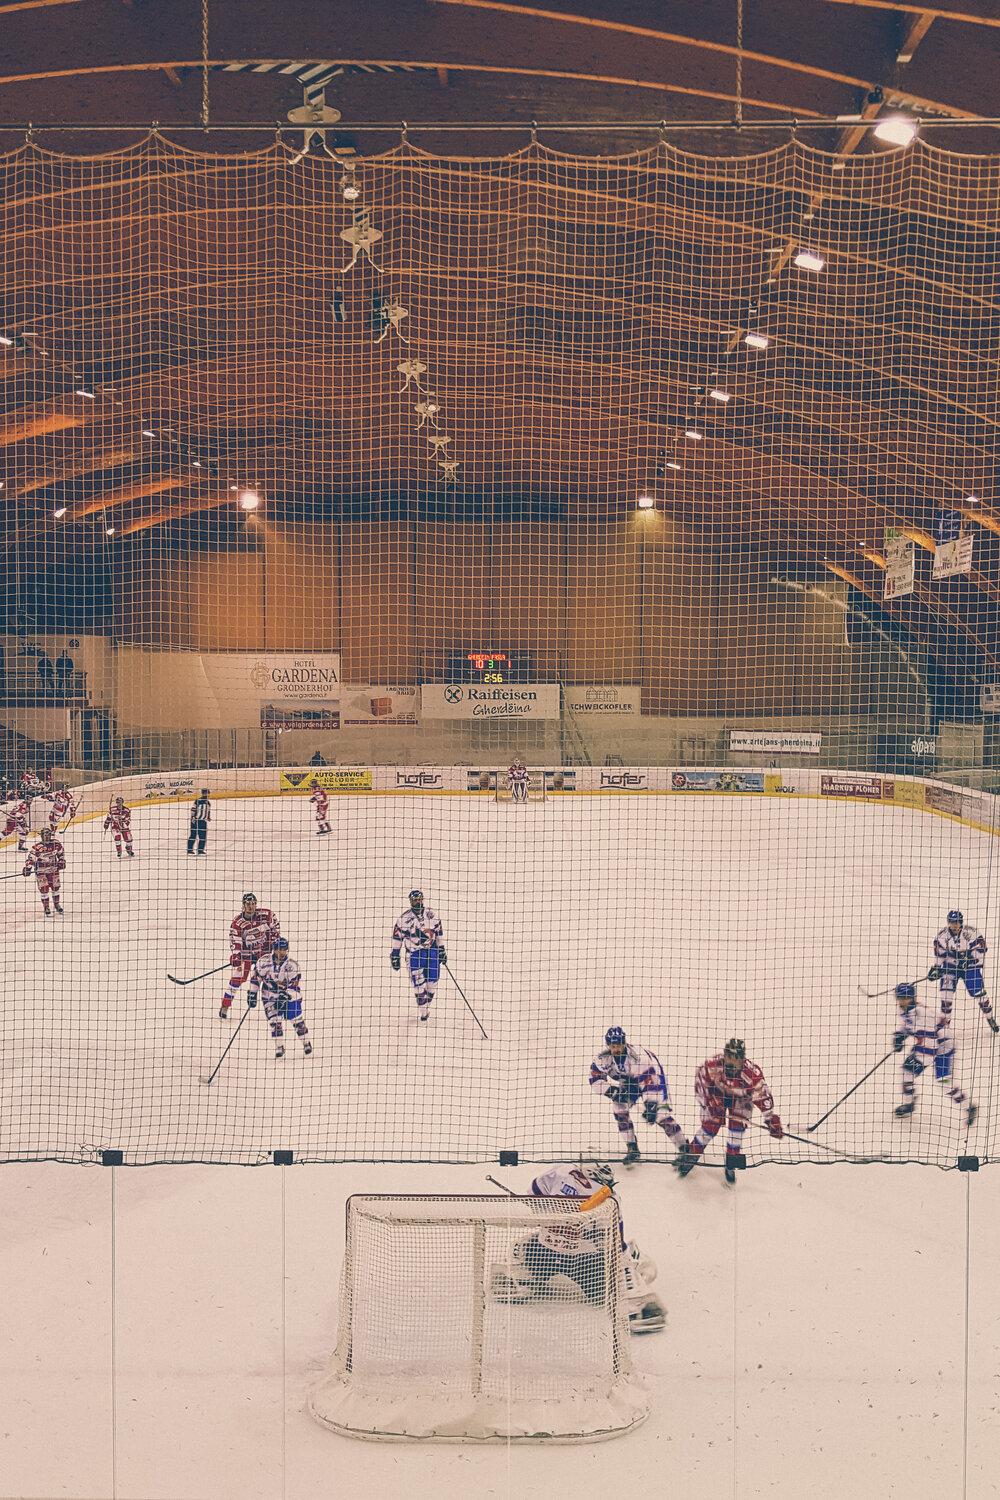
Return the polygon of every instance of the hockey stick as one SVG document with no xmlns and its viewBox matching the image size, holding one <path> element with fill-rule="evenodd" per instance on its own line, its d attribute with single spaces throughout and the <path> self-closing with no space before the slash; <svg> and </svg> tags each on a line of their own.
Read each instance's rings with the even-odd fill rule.
<svg viewBox="0 0 1000 1500">
<path fill-rule="evenodd" d="M 858 992 L 868 998 L 879 998 L 894 993 L 898 985 L 892 985 L 886 989 L 876 992 L 870 992 L 866 991 L 859 985 Z M 920 983 L 925 982 L 932 977 L 929 973 L 911 981 L 901 981 L 901 983 L 914 985 Z"/>
<path fill-rule="evenodd" d="M 179 979 L 168 973 L 167 976 L 172 982 L 178 985 L 185 986 L 189 984 L 218 973 L 224 969 L 230 967 L 230 961 L 228 961 L 214 969 L 198 975 L 190 979 Z"/>
<path fill-rule="evenodd" d="M 806 1145 L 819 1148 L 848 1160 L 852 1159 L 850 1155 L 816 1140 L 809 1140 L 788 1130 L 783 1127 L 783 1138 L 794 1140 Z M 763 1121 L 754 1121 L 763 1129 L 768 1129 Z"/>
<path fill-rule="evenodd" d="M 807 1127 L 807 1131 L 813 1131 L 829 1117 L 842 1104 L 890 1058 L 895 1054 L 895 1047 L 877 1063 L 815 1123 Z"/>
<path fill-rule="evenodd" d="M 250 1012 L 251 1007 L 247 1006 L 227 1045 L 214 1070 L 207 1078 L 203 1076 L 198 1080 L 203 1084 L 209 1085 L 213 1082 L 214 1078 L 218 1072 L 239 1031 Z"/>
<path fill-rule="evenodd" d="M 466 1006 L 472 1015 L 484 1038 L 488 1040 L 488 1036 L 479 1019 L 464 993 L 453 973 L 449 965 L 445 964 L 444 966 L 456 988 L 461 996 Z"/>
<path fill-rule="evenodd" d="M 489 1174 L 486 1174 L 486 1180 L 499 1188 L 510 1196 L 515 1197 L 519 1196 L 505 1185 Z"/>
</svg>

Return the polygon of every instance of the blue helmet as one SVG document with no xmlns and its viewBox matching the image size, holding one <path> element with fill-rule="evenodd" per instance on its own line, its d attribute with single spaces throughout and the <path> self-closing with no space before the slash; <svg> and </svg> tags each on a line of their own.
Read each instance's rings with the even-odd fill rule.
<svg viewBox="0 0 1000 1500">
<path fill-rule="evenodd" d="M 956 909 L 948 912 L 947 917 L 949 927 L 954 923 L 958 923 L 960 927 L 964 925 L 964 916 L 962 912 Z"/>
<path fill-rule="evenodd" d="M 905 982 L 897 985 L 895 989 L 895 996 L 901 1009 L 907 1011 L 916 1004 L 916 992 L 914 984 Z"/>
<path fill-rule="evenodd" d="M 616 1026 L 612 1026 L 606 1033 L 605 1038 L 605 1042 L 608 1047 L 619 1046 L 627 1046 L 625 1033 L 622 1027 Z"/>
<path fill-rule="evenodd" d="M 289 943 L 287 938 L 283 936 L 279 936 L 275 940 L 272 947 L 272 952 L 277 953 L 280 949 L 287 953 L 289 948 Z"/>
</svg>

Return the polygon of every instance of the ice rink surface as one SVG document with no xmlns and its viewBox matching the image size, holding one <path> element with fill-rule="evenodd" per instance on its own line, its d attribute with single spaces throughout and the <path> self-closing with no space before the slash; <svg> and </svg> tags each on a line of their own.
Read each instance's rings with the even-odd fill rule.
<svg viewBox="0 0 1000 1500">
<path fill-rule="evenodd" d="M 932 936 L 956 902 L 991 942 L 985 978 L 995 993 L 992 840 L 911 810 L 775 799 L 611 796 L 511 809 L 465 798 L 334 798 L 332 838 L 316 838 L 304 798 L 220 801 L 205 859 L 185 856 L 186 808 L 136 809 L 136 860 L 118 862 L 95 821 L 68 830 L 64 919 L 43 919 L 33 880 L 3 883 L 4 1068 L 0 1077 L 0 1145 L 6 1157 L 65 1156 L 3 1165 L 0 1493 L 4 1500 L 302 1500 L 381 1493 L 407 1500 L 441 1496 L 564 1497 L 649 1490 L 674 1496 L 995 1498 L 1000 1475 L 1000 1167 L 967 1174 L 899 1162 L 994 1154 L 996 1058 L 974 1007 L 957 1004 L 958 1068 L 982 1110 L 968 1140 L 945 1094 L 924 1078 L 914 1121 L 897 1123 L 898 1061 L 894 1056 L 815 1134 L 837 1152 L 895 1157 L 895 1165 L 842 1164 L 820 1148 L 751 1133 L 750 1169 L 731 1191 L 707 1162 L 682 1183 L 668 1167 L 658 1134 L 639 1126 L 647 1161 L 620 1181 L 627 1230 L 657 1262 L 668 1328 L 633 1344 L 653 1405 L 646 1425 L 618 1441 L 578 1447 L 362 1444 L 324 1430 L 304 1413 L 305 1397 L 334 1349 L 346 1195 L 369 1191 L 482 1192 L 488 1170 L 524 1191 L 534 1170 L 496 1166 L 501 1145 L 539 1161 L 616 1153 L 609 1111 L 588 1095 L 586 1069 L 610 1023 L 660 1053 L 683 1126 L 694 1129 L 693 1068 L 735 1031 L 765 1071 L 785 1124 L 800 1134 L 890 1048 L 892 1002 L 857 995 L 927 971 Z M 216 1017 L 224 974 L 182 989 L 167 981 L 225 961 L 227 926 L 248 888 L 278 913 L 304 971 L 306 1011 L 317 1053 L 274 1061 L 259 1009 L 249 1017 L 212 1089 L 197 1082 L 232 1031 Z M 486 1043 L 446 979 L 427 1028 L 417 1028 L 407 982 L 387 965 L 390 927 L 415 882 L 442 916 L 454 969 L 490 1035 Z M 283 1147 L 329 1163 L 238 1168 Z M 125 1152 L 124 1168 L 72 1165 L 113 1146 Z M 216 1165 L 141 1165 L 174 1156 Z"/>
</svg>

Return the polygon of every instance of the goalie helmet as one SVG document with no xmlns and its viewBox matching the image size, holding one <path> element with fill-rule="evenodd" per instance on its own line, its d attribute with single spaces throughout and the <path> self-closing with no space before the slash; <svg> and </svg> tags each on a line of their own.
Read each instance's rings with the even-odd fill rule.
<svg viewBox="0 0 1000 1500">
<path fill-rule="evenodd" d="M 742 1069 L 746 1056 L 745 1045 L 742 1039 L 732 1038 L 726 1043 L 723 1052 L 723 1058 L 724 1070 L 727 1077 L 735 1079 Z"/>
<path fill-rule="evenodd" d="M 948 928 L 954 935 L 958 935 L 964 925 L 964 916 L 962 912 L 956 909 L 948 912 L 947 919 Z"/>
<path fill-rule="evenodd" d="M 907 1014 L 916 1005 L 916 992 L 914 984 L 905 982 L 897 985 L 895 989 L 895 994 L 900 1010 Z"/>
<path fill-rule="evenodd" d="M 616 1185 L 612 1166 L 605 1162 L 599 1162 L 586 1168 L 586 1175 L 594 1182 L 601 1186 L 606 1186 L 613 1191 Z"/>
</svg>

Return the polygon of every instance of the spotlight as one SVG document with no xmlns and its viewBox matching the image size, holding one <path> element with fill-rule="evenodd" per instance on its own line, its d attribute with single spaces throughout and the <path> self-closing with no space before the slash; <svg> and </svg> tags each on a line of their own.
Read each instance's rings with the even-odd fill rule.
<svg viewBox="0 0 1000 1500">
<path fill-rule="evenodd" d="M 239 486 L 235 484 L 231 484 L 229 487 L 230 491 L 235 492 L 239 491 Z"/>
<path fill-rule="evenodd" d="M 637 504 L 639 510 L 652 510 L 655 505 L 654 498 L 647 495 L 642 495 L 638 497 Z"/>
<path fill-rule="evenodd" d="M 966 499 L 965 503 L 969 505 L 979 505 L 981 502 L 980 498 L 974 495 L 968 495 Z"/>
<path fill-rule="evenodd" d="M 76 389 L 75 394 L 81 397 L 93 400 L 96 399 L 93 391 L 83 386 L 81 386 Z"/>
<path fill-rule="evenodd" d="M 751 349 L 760 350 L 766 350 L 769 346 L 770 340 L 768 336 L 757 332 L 748 332 L 743 339 L 744 344 Z"/>
<path fill-rule="evenodd" d="M 673 461 L 667 461 L 666 466 L 668 469 L 679 471 L 681 467 L 680 463 Z"/>
<path fill-rule="evenodd" d="M 245 490 L 240 492 L 239 503 L 240 507 L 245 511 L 252 511 L 258 508 L 260 504 L 260 496 L 253 491 Z"/>
<path fill-rule="evenodd" d="M 793 264 L 799 268 L 818 272 L 823 270 L 826 263 L 824 258 L 814 251 L 806 249 L 800 249 L 793 258 Z"/>
<path fill-rule="evenodd" d="M 61 518 L 67 511 L 67 506 L 62 506 L 54 509 L 53 514 L 54 518 Z"/>
<path fill-rule="evenodd" d="M 918 122 L 907 116 L 899 114 L 883 116 L 874 128 L 875 137 L 889 144 L 897 146 L 908 146 L 918 134 Z"/>
<path fill-rule="evenodd" d="M 685 431 L 685 437 L 691 441 L 700 441 L 703 439 L 703 435 L 698 429 L 690 428 Z"/>
<path fill-rule="evenodd" d="M 142 430 L 142 436 L 149 438 L 155 438 L 157 433 L 153 430 L 148 428 Z"/>
<path fill-rule="evenodd" d="M 10 336 L 0 335 L 0 345 L 7 347 L 13 347 L 14 341 Z"/>
<path fill-rule="evenodd" d="M 718 402 L 725 404 L 729 402 L 732 398 L 730 393 L 720 388 L 716 388 L 709 392 L 710 398 Z"/>
<path fill-rule="evenodd" d="M 199 470 L 202 466 L 199 461 L 192 461 L 192 467 Z"/>
<path fill-rule="evenodd" d="M 105 528 L 106 535 L 111 536 L 115 534 L 115 526 L 110 526 Z"/>
</svg>

